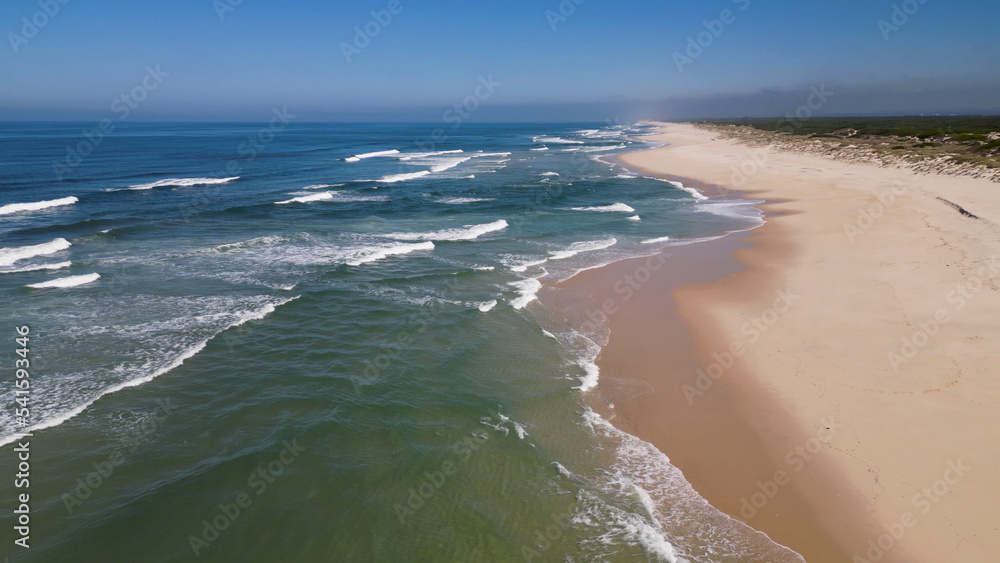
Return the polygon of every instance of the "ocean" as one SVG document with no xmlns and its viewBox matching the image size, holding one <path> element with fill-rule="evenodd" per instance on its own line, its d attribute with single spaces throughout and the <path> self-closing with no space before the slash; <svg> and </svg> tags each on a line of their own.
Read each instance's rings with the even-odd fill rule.
<svg viewBox="0 0 1000 563">
<path fill-rule="evenodd" d="M 760 214 L 747 200 L 705 196 L 684 184 L 646 176 L 615 163 L 613 155 L 652 147 L 650 125 L 620 123 L 532 124 L 319 124 L 273 121 L 268 124 L 119 124 L 110 132 L 82 123 L 8 123 L 0 125 L 0 285 L 8 403 L 0 414 L 4 507 L 30 492 L 30 550 L 13 544 L 22 515 L 0 512 L 9 561 L 661 561 L 716 562 L 796 560 L 798 556 L 708 505 L 669 462 L 669 454 L 615 428 L 588 406 L 587 395 L 600 381 L 595 360 L 606 337 L 601 326 L 575 327 L 537 301 L 538 291 L 583 270 L 760 225 Z M 14 487 L 18 443 L 30 441 L 30 487 Z M 28 391 L 15 396 L 16 381 L 30 380 Z"/>
</svg>

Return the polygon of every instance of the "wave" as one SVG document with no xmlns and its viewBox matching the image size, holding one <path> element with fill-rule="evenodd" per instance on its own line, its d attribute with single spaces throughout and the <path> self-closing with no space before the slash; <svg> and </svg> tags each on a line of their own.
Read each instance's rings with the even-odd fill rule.
<svg viewBox="0 0 1000 563">
<path fill-rule="evenodd" d="M 550 260 L 560 260 L 569 258 L 583 252 L 588 252 L 606 249 L 617 244 L 617 239 L 612 238 L 603 240 L 576 242 L 563 250 L 559 251 L 550 252 Z"/>
<path fill-rule="evenodd" d="M 251 248 L 261 246 L 267 246 L 282 242 L 285 238 L 275 235 L 268 235 L 234 243 L 223 244 L 210 249 L 211 252 L 225 252 L 247 248 Z"/>
<path fill-rule="evenodd" d="M 79 201 L 77 197 L 71 196 L 58 199 L 28 203 L 17 203 L 0 206 L 0 216 L 12 214 L 25 211 L 34 211 L 48 208 L 75 204 Z"/>
<path fill-rule="evenodd" d="M 345 162 L 357 162 L 361 160 L 378 157 L 389 156 L 399 154 L 400 151 L 396 149 L 386 150 L 360 154 L 345 158 Z"/>
<path fill-rule="evenodd" d="M 494 198 L 482 198 L 460 197 L 443 197 L 434 200 L 435 202 L 444 204 L 455 205 L 490 201 L 494 201 Z"/>
<path fill-rule="evenodd" d="M 635 215 L 627 218 L 628 220 L 633 221 L 641 221 L 641 217 L 639 215 Z"/>
<path fill-rule="evenodd" d="M 131 190 L 146 190 L 161 187 L 171 186 L 178 187 L 189 187 L 203 185 L 213 185 L 227 183 L 239 179 L 239 177 L 231 177 L 227 178 L 197 178 L 175 179 L 165 179 L 145 184 L 133 185 L 124 189 Z M 119 191 L 119 189 L 111 189 L 110 191 Z"/>
<path fill-rule="evenodd" d="M 33 257 L 52 254 L 70 247 L 71 243 L 63 238 L 58 238 L 46 243 L 31 246 L 0 248 L 0 266 L 9 266 L 20 260 Z"/>
<path fill-rule="evenodd" d="M 467 225 L 461 228 L 444 229 L 437 231 L 425 233 L 396 233 L 380 235 L 387 238 L 393 238 L 399 240 L 409 240 L 414 241 L 418 240 L 431 241 L 462 241 L 473 240 L 485 234 L 505 229 L 508 225 L 506 220 L 501 219 L 490 223 L 477 225 Z"/>
<path fill-rule="evenodd" d="M 464 157 L 460 158 L 451 159 L 445 162 L 436 165 L 431 168 L 431 172 L 436 173 L 445 171 L 455 167 L 463 163 L 472 159 L 474 157 Z"/>
<path fill-rule="evenodd" d="M 311 185 L 300 188 L 303 190 L 312 190 L 343 186 L 345 184 L 336 184 L 332 185 L 326 184 L 322 184 L 318 185 Z"/>
<path fill-rule="evenodd" d="M 31 266 L 18 269 L 0 271 L 0 274 L 17 273 L 29 272 L 43 270 L 54 270 L 69 267 L 73 264 L 69 261 L 56 263 Z"/>
<path fill-rule="evenodd" d="M 544 264 L 549 260 L 546 258 L 539 260 L 531 261 L 510 267 L 513 272 L 525 272 L 528 268 Z"/>
<path fill-rule="evenodd" d="M 655 179 L 670 184 L 676 188 L 686 192 L 693 196 L 697 200 L 706 200 L 709 198 L 703 194 L 699 191 L 693 188 L 688 187 L 679 182 L 658 178 L 653 178 Z"/>
<path fill-rule="evenodd" d="M 322 192 L 310 195 L 298 197 L 287 200 L 275 202 L 276 205 L 281 205 L 295 203 L 307 203 L 316 201 L 331 200 L 333 199 L 333 192 Z"/>
<path fill-rule="evenodd" d="M 615 523 L 612 527 L 632 542 L 638 543 L 659 560 L 670 561 L 742 561 L 805 562 L 797 553 L 775 542 L 765 534 L 711 506 L 688 482 L 681 470 L 671 464 L 669 457 L 651 444 L 617 428 L 587 407 L 583 414 L 582 425 L 606 441 L 612 449 L 608 452 L 612 461 L 607 480 L 598 485 L 600 490 L 614 497 L 628 490 L 643 507 L 643 511 L 629 511 L 604 501 L 598 495 L 588 494 L 582 498 L 576 520 Z M 684 542 L 685 557 L 679 557 L 674 547 L 663 532 L 664 526 L 674 531 L 673 535 Z M 606 534 L 589 541 L 604 544 L 610 539 Z M 678 533 L 678 525 L 683 526 L 683 533 Z"/>
<path fill-rule="evenodd" d="M 662 237 L 648 239 L 640 241 L 640 244 L 654 244 L 658 243 L 665 242 L 672 240 L 670 236 L 664 236 Z"/>
<path fill-rule="evenodd" d="M 626 148 L 626 144 L 618 144 L 620 145 L 608 146 L 589 147 L 578 149 L 585 152 L 598 152 L 614 150 L 618 150 Z"/>
<path fill-rule="evenodd" d="M 169 364 L 146 375 L 111 386 L 93 396 L 82 404 L 65 413 L 47 419 L 17 433 L 0 437 L 0 447 L 10 444 L 26 433 L 30 433 L 57 426 L 79 415 L 99 399 L 107 395 L 151 381 L 157 377 L 173 370 L 204 349 L 208 342 L 226 330 L 239 326 L 247 322 L 261 319 L 273 312 L 279 307 L 298 298 L 294 297 L 277 303 L 268 304 L 258 310 L 246 313 L 208 338 L 202 341 L 183 352 Z"/>
<path fill-rule="evenodd" d="M 531 151 L 544 151 L 551 150 L 547 147 L 544 146 L 542 147 L 528 149 Z"/>
<path fill-rule="evenodd" d="M 508 283 L 519 291 L 519 296 L 510 302 L 514 309 L 521 309 L 533 301 L 537 299 L 537 293 L 542 287 L 542 283 L 536 278 L 529 278 L 527 279 Z"/>
<path fill-rule="evenodd" d="M 543 172 L 539 175 L 544 176 L 560 176 L 560 174 L 556 172 L 548 171 L 547 172 Z"/>
<path fill-rule="evenodd" d="M 28 284 L 26 287 L 38 289 L 51 288 L 68 288 L 90 283 L 94 282 L 102 276 L 96 273 L 82 275 L 71 276 L 34 284 Z"/>
<path fill-rule="evenodd" d="M 422 171 L 411 173 L 407 173 L 391 175 L 386 176 L 378 180 L 374 180 L 375 182 L 384 183 L 395 183 L 420 178 L 431 174 L 431 171 L 427 170 L 428 171 Z"/>
<path fill-rule="evenodd" d="M 294 203 L 309 203 L 319 201 L 333 201 L 342 203 L 361 202 L 383 202 L 388 200 L 389 196 L 367 196 L 336 191 L 328 191 L 296 197 L 288 200 L 275 202 L 276 205 L 282 205 Z"/>
<path fill-rule="evenodd" d="M 488 312 L 494 308 L 498 304 L 497 300 L 493 300 L 477 304 L 477 307 L 479 311 L 484 313 Z"/>
<path fill-rule="evenodd" d="M 569 144 L 586 144 L 582 141 L 576 140 L 571 140 L 559 137 L 535 136 L 537 137 L 533 137 L 533 141 L 537 143 Z"/>
<path fill-rule="evenodd" d="M 390 256 L 402 255 L 421 250 L 433 250 L 435 247 L 433 243 L 428 241 L 414 244 L 406 244 L 377 247 L 368 247 L 352 250 L 353 257 L 348 259 L 346 263 L 350 266 L 357 266 L 381 260 Z"/>
<path fill-rule="evenodd" d="M 635 209 L 624 203 L 613 203 L 615 204 L 605 206 L 579 207 L 569 208 L 574 211 L 606 212 L 615 212 L 634 213 Z"/>
<path fill-rule="evenodd" d="M 407 153 L 403 156 L 397 160 L 403 161 L 407 161 L 415 159 L 424 158 L 448 154 L 454 154 L 463 153 L 464 151 L 460 149 L 455 150 L 441 151 L 434 152 L 418 153 Z"/>
</svg>

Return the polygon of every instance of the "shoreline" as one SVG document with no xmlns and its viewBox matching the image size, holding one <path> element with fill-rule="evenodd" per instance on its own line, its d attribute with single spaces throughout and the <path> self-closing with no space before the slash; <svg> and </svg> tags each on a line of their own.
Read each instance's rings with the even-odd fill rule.
<svg viewBox="0 0 1000 563">
<path fill-rule="evenodd" d="M 597 361 L 602 375 L 592 399 L 614 404 L 611 423 L 657 446 L 712 505 L 813 561 L 843 561 L 858 557 L 890 561 L 983 560 L 1000 545 L 986 506 L 1000 499 L 1000 487 L 990 481 L 990 468 L 1000 466 L 1000 452 L 981 444 L 995 444 L 1000 413 L 988 398 L 1000 398 L 989 350 L 999 332 L 990 321 L 1000 309 L 999 272 L 982 280 L 989 290 L 976 293 L 977 307 L 954 313 L 955 320 L 940 324 L 938 338 L 903 366 L 890 366 L 885 357 L 945 300 L 952 283 L 971 280 L 999 247 L 1000 195 L 987 189 L 988 180 L 923 176 L 909 171 L 833 161 L 820 157 L 751 148 L 690 125 L 658 124 L 667 146 L 620 156 L 623 163 L 653 175 L 692 179 L 764 202 L 765 224 L 757 229 L 694 245 L 666 248 L 670 263 L 608 319 L 611 337 Z M 588 294 L 596 304 L 614 297 L 614 281 L 639 267 L 641 259 L 631 259 L 581 273 L 559 285 Z M 935 503 L 921 496 L 921 489 L 955 475 L 954 465 L 983 468 L 964 472 Z M 974 221 L 937 200 L 954 202 L 980 217 Z M 884 206 L 869 225 L 858 211 Z M 782 289 L 794 296 L 782 312 L 776 310 Z M 759 324 L 746 335 L 742 329 L 755 318 Z"/>
</svg>

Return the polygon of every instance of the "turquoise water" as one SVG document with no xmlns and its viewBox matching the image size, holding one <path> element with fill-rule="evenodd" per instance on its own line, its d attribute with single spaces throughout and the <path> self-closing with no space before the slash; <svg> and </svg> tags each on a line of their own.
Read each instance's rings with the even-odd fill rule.
<svg viewBox="0 0 1000 563">
<path fill-rule="evenodd" d="M 14 374 L 16 327 L 30 327 L 30 414 L 19 421 L 13 401 L 1 413 L 2 475 L 15 475 L 17 433 L 31 430 L 30 549 L 13 546 L 15 521 L 6 509 L 0 521 L 10 537 L 2 551 L 13 561 L 726 561 L 795 560 L 795 555 L 706 505 L 660 451 L 612 427 L 587 406 L 586 397 L 600 379 L 593 361 L 605 336 L 572 328 L 534 298 L 540 287 L 584 269 L 758 224 L 757 212 L 745 202 L 710 199 L 682 185 L 643 176 L 613 163 L 612 155 L 653 146 L 641 138 L 650 128 L 631 124 L 468 125 L 432 140 L 433 124 L 332 125 L 292 123 L 278 128 L 249 124 L 131 124 L 94 143 L 81 134 L 86 124 L 6 124 L 0 127 L 0 305 Z M 4 476 L 3 501 L 12 505 L 19 490 Z"/>
</svg>

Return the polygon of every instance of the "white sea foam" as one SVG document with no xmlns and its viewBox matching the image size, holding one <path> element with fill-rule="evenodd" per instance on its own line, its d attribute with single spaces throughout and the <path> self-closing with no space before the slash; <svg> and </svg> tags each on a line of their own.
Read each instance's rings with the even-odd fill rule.
<svg viewBox="0 0 1000 563">
<path fill-rule="evenodd" d="M 336 184 L 332 185 L 326 184 L 322 184 L 318 185 L 311 185 L 300 188 L 303 190 L 312 190 L 343 186 L 345 184 Z"/>
<path fill-rule="evenodd" d="M 666 236 L 655 238 L 643 240 L 639 243 L 644 244 L 653 244 L 670 241 L 672 237 Z"/>
<path fill-rule="evenodd" d="M 18 273 L 45 270 L 54 270 L 69 267 L 73 264 L 69 261 L 50 264 L 42 264 L 33 266 L 29 266 L 17 269 L 7 270 L 0 270 L 0 274 L 11 273 Z"/>
<path fill-rule="evenodd" d="M 658 178 L 653 178 L 655 179 L 670 184 L 676 188 L 686 192 L 693 196 L 697 200 L 706 200 L 709 198 L 697 190 L 693 188 L 688 187 L 679 182 Z"/>
<path fill-rule="evenodd" d="M 559 137 L 555 137 L 537 136 L 533 138 L 533 142 L 540 143 L 565 144 L 585 144 L 583 141 L 566 139 Z"/>
<path fill-rule="evenodd" d="M 27 211 L 33 211 L 55 207 L 70 205 L 77 203 L 79 198 L 71 196 L 58 199 L 28 203 L 17 203 L 0 206 L 0 216 L 7 215 Z"/>
<path fill-rule="evenodd" d="M 512 266 L 511 265 L 511 270 L 515 272 L 525 272 L 528 268 L 538 266 L 546 263 L 548 261 L 547 257 L 539 260 L 531 261 Z"/>
<path fill-rule="evenodd" d="M 333 201 L 342 203 L 359 202 L 379 202 L 388 200 L 389 196 L 368 196 L 352 193 L 337 191 L 328 191 L 297 197 L 283 201 L 275 202 L 275 204 L 280 205 L 295 203 L 309 203 L 319 201 Z"/>
<path fill-rule="evenodd" d="M 541 173 L 542 176 L 560 176 L 560 173 L 548 171 L 546 172 Z"/>
<path fill-rule="evenodd" d="M 484 313 L 488 312 L 494 308 L 498 304 L 497 300 L 493 300 L 477 304 L 479 311 Z"/>
<path fill-rule="evenodd" d="M 294 297 L 277 303 L 268 304 L 257 310 L 248 312 L 238 317 L 232 322 L 208 338 L 185 350 L 170 363 L 146 375 L 123 382 L 104 389 L 71 410 L 67 412 L 48 418 L 18 433 L 7 435 L 0 438 L 0 447 L 12 443 L 25 433 L 29 433 L 57 426 L 83 412 L 101 397 L 151 381 L 157 377 L 171 371 L 201 351 L 211 339 L 228 329 L 236 327 L 250 321 L 262 319 L 279 307 L 298 298 Z"/>
<path fill-rule="evenodd" d="M 353 249 L 349 252 L 351 256 L 346 263 L 351 266 L 359 266 L 364 264 L 378 261 L 391 256 L 408 254 L 412 252 L 423 250 L 433 250 L 434 246 L 433 242 L 428 241 L 412 244 L 404 244 L 380 246 L 366 247 L 359 249 Z"/>
<path fill-rule="evenodd" d="M 639 215 L 635 215 L 627 218 L 628 220 L 633 221 L 641 221 L 641 217 Z"/>
<path fill-rule="evenodd" d="M 601 152 L 613 150 L 618 150 L 626 148 L 626 145 L 622 144 L 618 144 L 620 145 L 609 146 L 587 147 L 579 149 L 585 152 Z"/>
<path fill-rule="evenodd" d="M 564 250 L 551 252 L 550 257 L 551 260 L 560 260 L 569 258 L 583 252 L 588 252 L 602 250 L 614 246 L 618 240 L 614 238 L 591 241 L 583 241 L 572 244 Z"/>
<path fill-rule="evenodd" d="M 268 235 L 234 243 L 228 243 L 216 246 L 208 250 L 212 252 L 226 252 L 234 250 L 238 250 L 257 247 L 268 246 L 283 242 L 285 240 L 283 237 L 275 235 Z"/>
<path fill-rule="evenodd" d="M 454 150 L 420 153 L 407 153 L 397 159 L 401 161 L 406 161 L 448 154 L 454 154 L 463 153 L 464 151 L 460 149 Z"/>
<path fill-rule="evenodd" d="M 473 240 L 485 234 L 505 229 L 508 225 L 507 221 L 502 219 L 491 223 L 476 225 L 469 225 L 459 228 L 445 229 L 437 231 L 424 233 L 395 233 L 380 235 L 384 237 L 400 240 L 449 241 L 462 241 Z"/>
<path fill-rule="evenodd" d="M 623 203 L 613 203 L 615 204 L 604 206 L 582 207 L 569 208 L 572 210 L 577 211 L 602 212 L 615 212 L 634 213 L 635 209 L 628 205 Z"/>
<path fill-rule="evenodd" d="M 49 242 L 41 244 L 28 246 L 0 248 L 0 266 L 9 266 L 20 260 L 37 256 L 48 255 L 64 250 L 70 247 L 71 243 L 63 238 L 58 238 Z"/>
<path fill-rule="evenodd" d="M 573 474 L 564 466 L 558 462 L 552 462 L 552 464 L 556 469 L 559 474 L 567 478 L 573 478 Z"/>
<path fill-rule="evenodd" d="M 382 183 L 395 183 L 420 178 L 431 174 L 431 171 L 427 170 L 425 171 L 421 171 L 410 173 L 405 173 L 386 176 L 376 181 Z"/>
<path fill-rule="evenodd" d="M 239 179 L 239 177 L 230 177 L 228 178 L 205 178 L 165 179 L 145 184 L 133 185 L 124 189 L 133 190 L 146 190 L 161 187 L 173 186 L 176 187 L 189 187 L 203 185 L 211 185 L 227 183 Z M 117 191 L 115 188 L 109 191 Z"/>
<path fill-rule="evenodd" d="M 68 288 L 90 283 L 94 282 L 102 276 L 96 273 L 81 275 L 65 277 L 34 284 L 29 284 L 25 287 L 40 289 L 49 288 Z"/>
<path fill-rule="evenodd" d="M 619 540 L 640 545 L 656 560 L 672 562 L 685 562 L 689 560 L 679 556 L 663 531 L 664 525 L 672 530 L 674 536 L 688 543 L 685 547 L 698 553 L 697 561 L 770 561 L 785 563 L 804 561 L 798 554 L 774 542 L 764 534 L 714 508 L 694 490 L 681 471 L 672 465 L 668 457 L 651 444 L 618 429 L 588 407 L 583 414 L 583 425 L 607 442 L 612 449 L 608 452 L 612 460 L 606 479 L 597 486 L 606 494 L 616 498 L 623 494 L 633 497 L 642 510 L 626 510 L 592 493 L 584 494 L 573 521 L 592 522 L 606 532 L 586 541 L 599 546 Z"/>
<path fill-rule="evenodd" d="M 619 174 L 615 176 L 616 178 L 625 179 L 634 179 L 638 178 L 638 176 L 629 174 Z"/>
<path fill-rule="evenodd" d="M 298 197 L 287 200 L 275 202 L 276 205 L 281 205 L 295 203 L 307 203 L 317 201 L 333 200 L 333 193 L 328 191 L 305 196 Z"/>
<path fill-rule="evenodd" d="M 357 162 L 361 160 L 378 157 L 390 156 L 392 155 L 399 154 L 400 150 L 399 152 L 398 149 L 386 150 L 360 154 L 349 157 L 344 160 L 347 162 Z"/>
<path fill-rule="evenodd" d="M 493 198 L 481 198 L 459 197 L 442 197 L 434 200 L 435 202 L 444 204 L 453 205 L 465 204 L 472 203 L 489 201 L 493 201 Z"/>
<path fill-rule="evenodd" d="M 530 278 L 522 280 L 508 283 L 519 291 L 519 296 L 510 302 L 514 309 L 522 309 L 537 298 L 537 293 L 542 288 L 542 284 L 537 278 Z"/>
<path fill-rule="evenodd" d="M 544 146 L 542 147 L 528 149 L 531 151 L 544 151 L 551 150 L 547 147 Z"/>
<path fill-rule="evenodd" d="M 442 172 L 448 170 L 472 159 L 474 157 L 464 157 L 448 159 L 431 167 L 431 172 L 436 173 Z"/>
<path fill-rule="evenodd" d="M 765 223 L 762 212 L 754 206 L 762 202 L 758 200 L 741 200 L 739 201 L 718 201 L 702 204 L 697 207 L 697 211 L 707 213 L 728 217 L 736 218 L 748 221 L 754 223 L 754 228 Z"/>
</svg>

